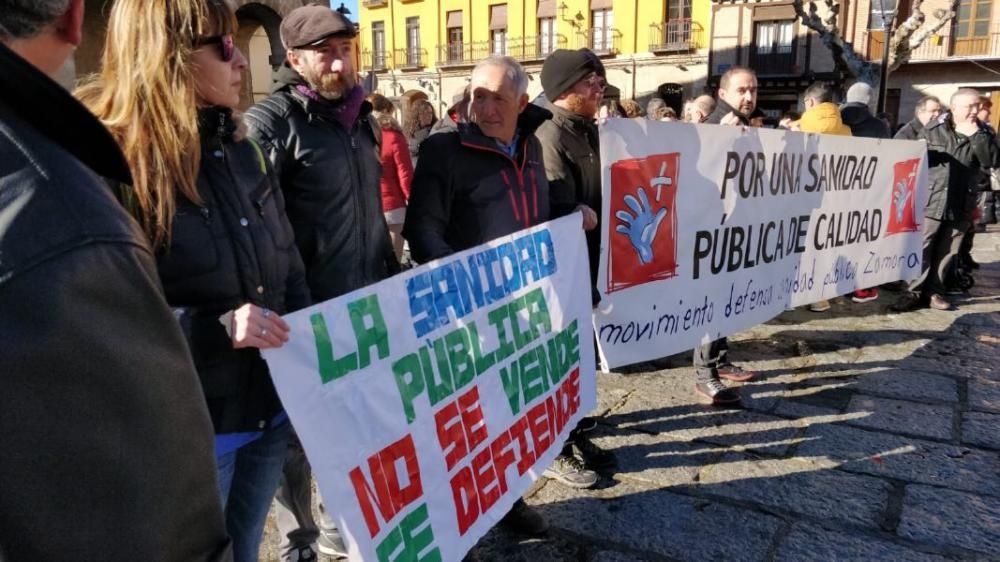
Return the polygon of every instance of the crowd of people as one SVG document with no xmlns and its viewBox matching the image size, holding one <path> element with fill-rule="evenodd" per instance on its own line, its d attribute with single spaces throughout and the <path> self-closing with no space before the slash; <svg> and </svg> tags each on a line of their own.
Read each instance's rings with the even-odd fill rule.
<svg viewBox="0 0 1000 562">
<path fill-rule="evenodd" d="M 246 59 L 233 42 L 238 20 L 226 0 L 115 0 L 109 14 L 101 68 L 69 94 L 53 80 L 82 39 L 83 0 L 0 0 L 0 355 L 6 365 L 0 402 L 5 449 L 0 461 L 0 560 L 102 559 L 256 561 L 267 512 L 276 497 L 283 560 L 294 562 L 347 552 L 324 506 L 313 512 L 311 467 L 275 390 L 260 350 L 281 347 L 291 336 L 282 315 L 383 280 L 401 271 L 404 260 L 422 263 L 579 211 L 591 268 L 592 304 L 596 306 L 602 199 L 599 122 L 607 113 L 605 67 L 589 50 L 557 50 L 545 59 L 540 77 L 544 95 L 531 102 L 526 71 L 511 57 L 492 56 L 476 64 L 466 89 L 440 118 L 425 99 L 408 104 L 400 119 L 392 101 L 360 87 L 355 66 L 356 27 L 330 8 L 312 5 L 292 10 L 279 27 L 288 58 L 276 73 L 272 94 L 243 113 L 238 110 Z M 951 308 L 947 294 L 967 288 L 974 233 L 997 218 L 1000 148 L 989 124 L 990 103 L 976 91 L 962 88 L 947 101 L 925 96 L 894 138 L 927 140 L 931 191 L 924 218 L 923 269 L 893 309 Z M 803 92 L 804 111 L 771 123 L 757 108 L 757 79 L 752 69 L 733 66 L 723 76 L 715 97 L 705 94 L 684 102 L 680 121 L 727 126 L 772 126 L 812 133 L 890 138 L 890 125 L 871 113 L 872 88 L 860 82 L 849 88 L 844 105 L 831 85 L 815 83 Z M 596 469 L 614 465 L 615 456 L 587 439 L 597 421 L 584 417 L 544 475 L 573 488 L 587 488 L 597 483 Z M 730 362 L 726 338 L 694 349 L 695 393 L 712 405 L 738 403 L 739 391 L 724 381 L 750 381 L 756 374 Z M 546 530 L 545 519 L 519 499 L 500 524 L 518 533 L 537 534 Z M 646 104 L 646 119 L 678 121 L 675 111 L 656 97 Z M 611 114 L 641 118 L 641 104 L 625 99 Z M 876 299 L 877 287 L 854 292 L 857 303 Z"/>
</svg>

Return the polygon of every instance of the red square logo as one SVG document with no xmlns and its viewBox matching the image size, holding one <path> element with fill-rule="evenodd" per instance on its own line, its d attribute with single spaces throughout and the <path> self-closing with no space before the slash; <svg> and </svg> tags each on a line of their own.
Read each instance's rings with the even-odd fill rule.
<svg viewBox="0 0 1000 562">
<path fill-rule="evenodd" d="M 916 176 L 920 161 L 919 159 L 894 163 L 894 177 L 890 197 L 890 209 L 887 226 L 886 236 L 906 232 L 913 232 L 920 229 L 916 219 Z"/>
<path fill-rule="evenodd" d="M 611 165 L 611 196 L 609 202 L 612 222 L 609 235 L 607 293 L 642 284 L 675 276 L 677 267 L 677 226 L 676 197 L 678 186 L 680 153 L 672 153 L 619 161 Z"/>
</svg>

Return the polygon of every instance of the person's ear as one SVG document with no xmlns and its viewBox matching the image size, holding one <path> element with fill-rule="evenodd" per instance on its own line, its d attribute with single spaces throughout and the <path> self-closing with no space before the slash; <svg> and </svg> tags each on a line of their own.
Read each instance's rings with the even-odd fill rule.
<svg viewBox="0 0 1000 562">
<path fill-rule="evenodd" d="M 293 69 L 297 70 L 299 64 L 300 58 L 299 53 L 294 49 L 289 48 L 286 53 L 286 59 L 289 64 Z"/>
<path fill-rule="evenodd" d="M 518 113 L 523 112 L 529 102 L 529 98 L 526 93 L 521 95 L 519 102 Z"/>
<path fill-rule="evenodd" d="M 56 20 L 55 24 L 55 29 L 58 36 L 67 43 L 78 47 L 82 41 L 85 4 L 85 0 L 70 0 L 65 13 Z"/>
</svg>

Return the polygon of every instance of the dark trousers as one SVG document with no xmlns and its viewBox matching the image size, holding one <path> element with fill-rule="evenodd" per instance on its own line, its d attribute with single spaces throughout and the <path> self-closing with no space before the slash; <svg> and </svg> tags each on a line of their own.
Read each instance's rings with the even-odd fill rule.
<svg viewBox="0 0 1000 562">
<path fill-rule="evenodd" d="M 922 266 L 921 276 L 909 283 L 909 291 L 926 299 L 933 294 L 941 294 L 945 292 L 944 282 L 955 258 L 960 251 L 963 239 L 970 226 L 969 222 L 940 221 L 935 219 L 925 218 L 923 231 Z"/>
<path fill-rule="evenodd" d="M 280 486 L 276 496 L 277 501 L 276 512 L 277 525 L 280 535 L 280 547 L 282 551 L 314 545 L 319 537 L 320 529 L 313 512 L 311 467 L 297 436 L 293 436 L 288 447 Z M 335 527 L 320 504 L 321 525 L 325 528 Z"/>
<path fill-rule="evenodd" d="M 725 337 L 695 348 L 693 354 L 693 365 L 696 371 L 696 382 L 705 382 L 714 378 L 718 378 L 718 366 L 727 365 L 728 341 Z"/>
</svg>

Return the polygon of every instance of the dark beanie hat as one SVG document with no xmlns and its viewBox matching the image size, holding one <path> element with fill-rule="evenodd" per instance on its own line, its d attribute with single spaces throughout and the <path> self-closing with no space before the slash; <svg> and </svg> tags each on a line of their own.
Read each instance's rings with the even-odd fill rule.
<svg viewBox="0 0 1000 562">
<path fill-rule="evenodd" d="M 552 52 L 544 61 L 540 76 L 541 83 L 547 99 L 553 101 L 586 76 L 593 72 L 603 77 L 606 75 L 605 68 L 599 58 L 589 49 L 583 48 L 578 50 L 559 49 Z"/>
</svg>

